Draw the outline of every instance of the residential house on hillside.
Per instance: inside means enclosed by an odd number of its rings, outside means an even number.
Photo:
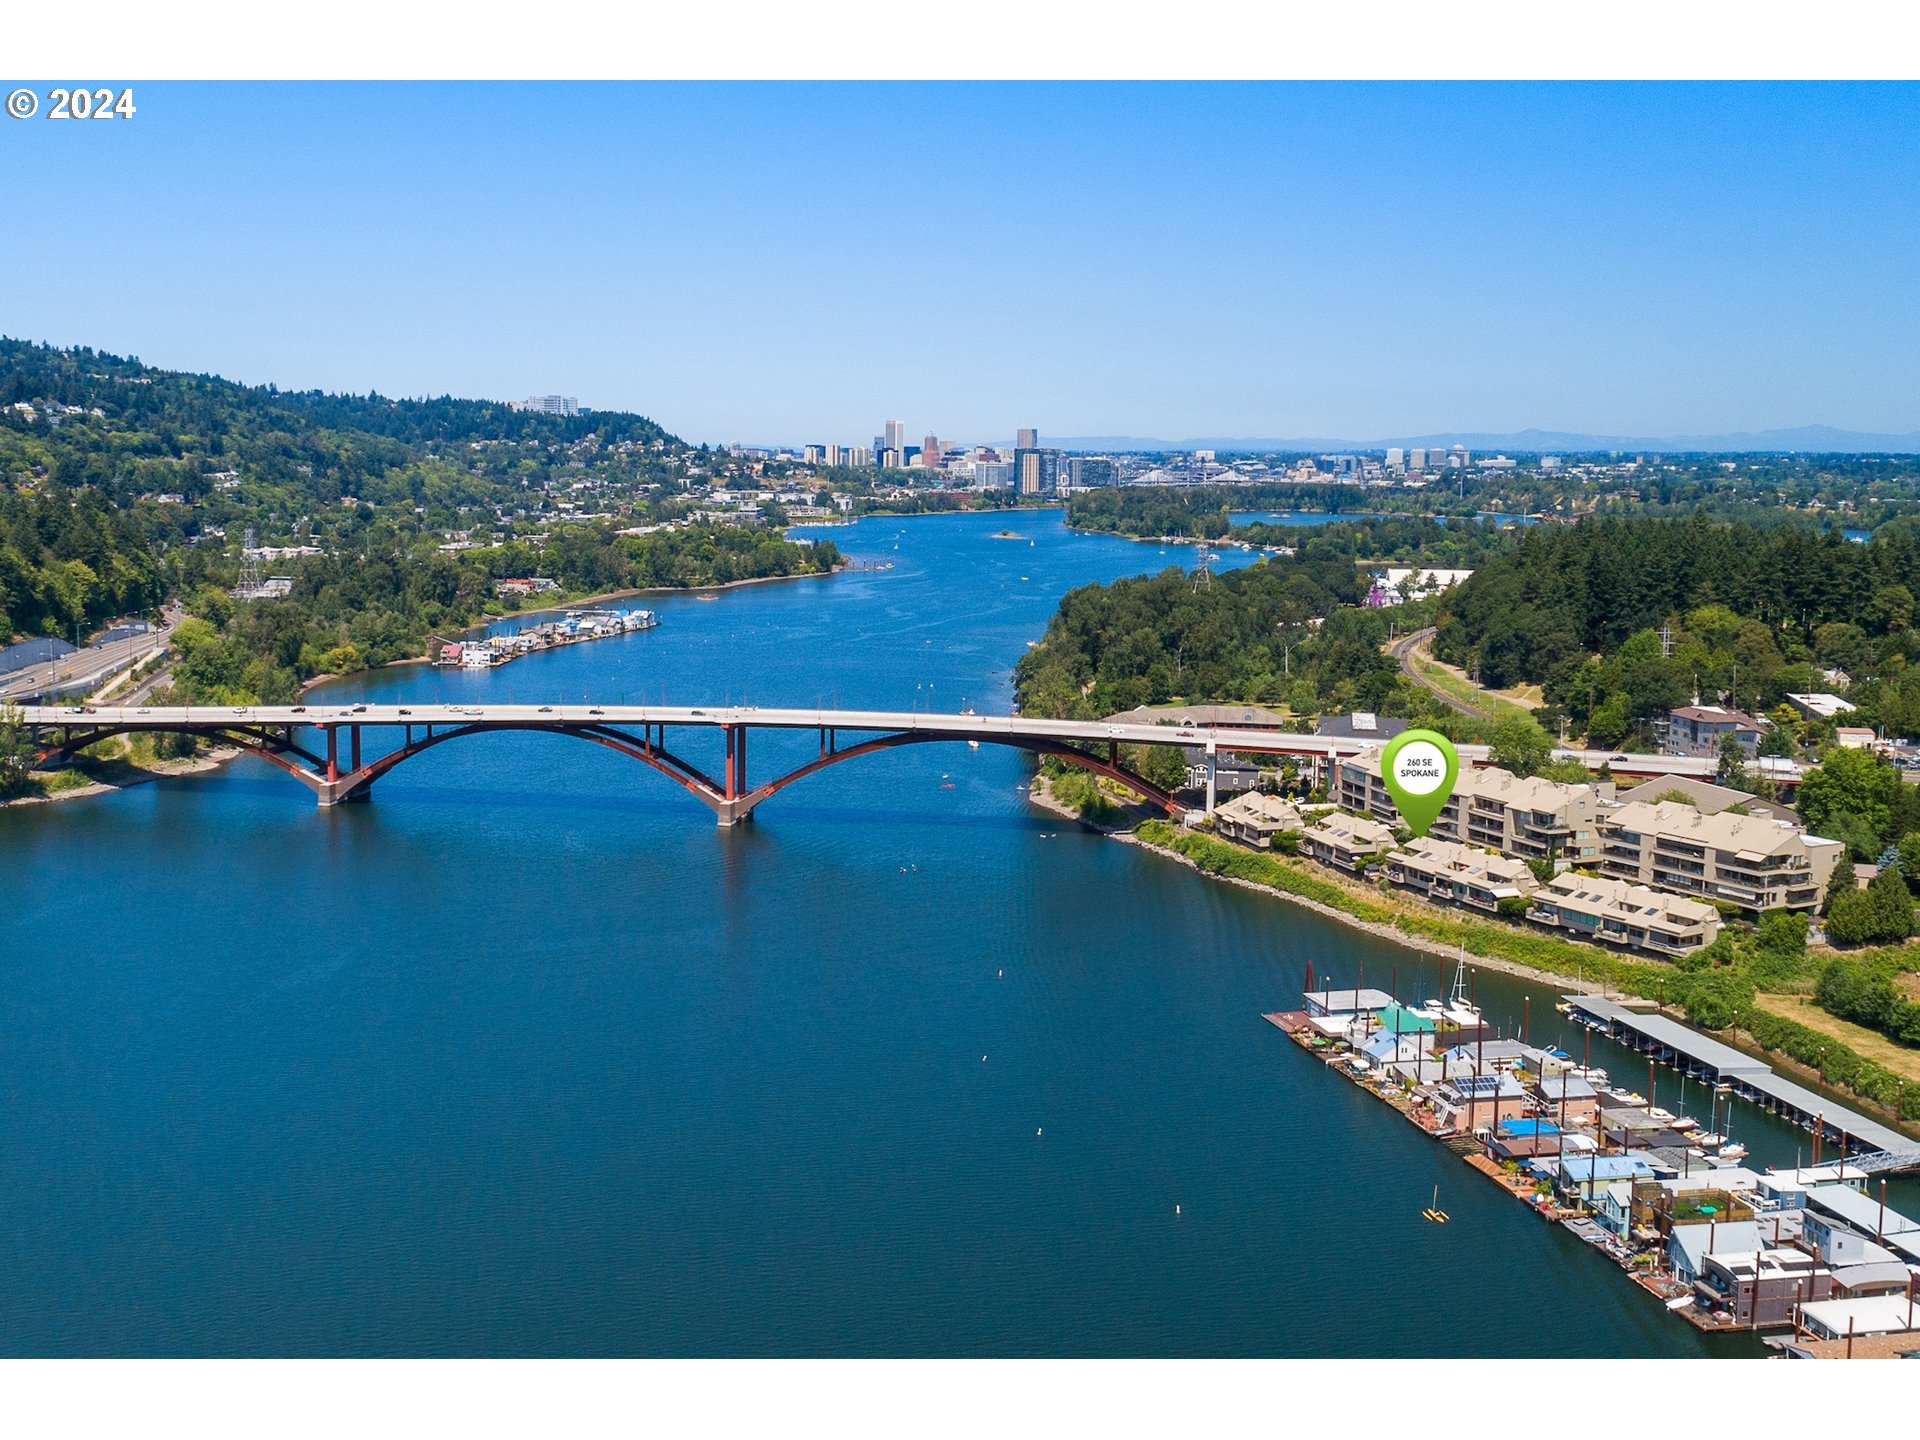
[[[1674,708],[1668,715],[1655,721],[1655,736],[1662,754],[1703,758],[1717,757],[1725,735],[1733,734],[1749,757],[1755,755],[1763,730],[1762,723],[1744,712],[1716,705],[1696,705]]]

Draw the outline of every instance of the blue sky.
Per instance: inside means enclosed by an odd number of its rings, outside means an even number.
[[[0,234],[0,333],[137,354],[148,362],[297,387],[510,397],[555,391],[645,413],[691,439],[866,442],[888,417],[959,440],[997,440],[1030,423],[1046,434],[1377,436],[1526,427],[1662,435],[1825,423],[1876,432],[1920,429],[1920,90],[1912,86],[1182,85],[337,85],[137,85],[133,122],[0,122],[9,221]]]

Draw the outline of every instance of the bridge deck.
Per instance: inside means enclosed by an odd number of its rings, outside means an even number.
[[[1212,750],[1340,759],[1376,745],[1379,741],[1292,733],[1260,728],[1183,726],[954,713],[735,706],[682,707],[600,704],[345,704],[336,702],[304,705],[121,707],[21,706],[21,721],[32,726],[144,729],[233,726],[460,726],[472,729],[525,727],[530,724],[561,726],[648,726],[835,730],[987,738],[1197,746]],[[1578,760],[1596,770],[1603,762],[1622,775],[1713,776],[1718,765],[1714,759],[1562,749],[1555,756]],[[1466,764],[1485,764],[1489,754],[1487,746],[1462,744],[1457,747]]]

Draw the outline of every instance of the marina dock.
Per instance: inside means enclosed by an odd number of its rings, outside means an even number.
[[[659,622],[656,613],[648,609],[626,610],[567,610],[561,620],[544,622],[509,633],[496,634],[477,640],[454,641],[433,637],[429,655],[435,666],[470,669],[489,669],[538,651],[655,628]]]
[[[1767,1064],[1668,1017],[1637,1010],[1597,995],[1566,996],[1569,1017],[1670,1066],[1688,1077],[1720,1087],[1818,1134],[1822,1140],[1850,1148],[1855,1141],[1866,1147],[1865,1153],[1848,1155],[1848,1163],[1869,1173],[1920,1168],[1920,1142],[1775,1073]]]
[[[1338,1074],[1386,1105],[1534,1212],[1603,1253],[1676,1317],[1707,1333],[1790,1331],[1793,1339],[1772,1341],[1782,1353],[1850,1356],[1920,1350],[1920,1224],[1887,1207],[1884,1178],[1877,1203],[1865,1192],[1872,1176],[1920,1164],[1920,1144],[1778,1076],[1766,1064],[1672,1020],[1596,996],[1566,997],[1569,1016],[1729,1097],[1739,1096],[1833,1139],[1836,1152],[1827,1164],[1796,1168],[1758,1172],[1740,1163],[1746,1151],[1687,1116],[1675,1115],[1558,1049],[1493,1036],[1466,995],[1464,963],[1451,1000],[1409,1008],[1381,990],[1314,988],[1310,967],[1302,1008],[1268,1012],[1261,1017]],[[1867,1322],[1899,1336],[1852,1349],[1813,1342]],[[1452,1218],[1436,1207],[1424,1212],[1436,1224]]]

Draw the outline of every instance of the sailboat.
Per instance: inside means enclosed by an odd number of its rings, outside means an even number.
[[[1481,1012],[1469,998],[1464,942],[1461,942],[1455,977],[1451,991],[1444,1001],[1438,998],[1426,1001],[1413,1012],[1438,1024],[1443,1021],[1466,1030],[1481,1025]]]

